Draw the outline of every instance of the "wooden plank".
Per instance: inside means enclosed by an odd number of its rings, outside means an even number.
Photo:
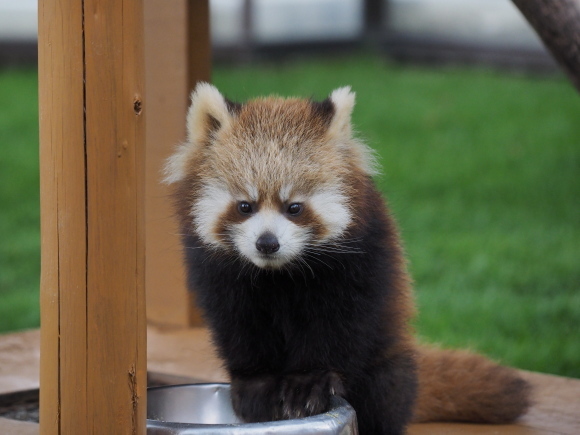
[[[0,335],[0,395],[19,391],[37,389],[39,388],[39,382],[40,366],[39,362],[40,336],[40,330],[28,330],[8,334]]]
[[[579,433],[580,423],[580,379],[576,379],[524,371],[520,371],[521,375],[533,385],[533,402],[529,412],[513,424],[505,425],[472,424],[464,423],[431,423],[411,424],[408,430],[408,435],[459,435],[464,434],[509,435],[527,435],[550,434],[575,435]],[[209,331],[205,328],[194,328],[166,331],[148,327],[148,353],[149,369],[153,371],[193,378],[203,382],[228,382],[227,375],[212,343]]]
[[[211,79],[211,57],[209,0],[200,0],[198,1],[188,1],[187,4],[188,9],[187,13],[188,21],[187,25],[188,31],[188,44],[187,48],[188,74],[187,103],[189,106],[189,95],[199,81],[204,81],[209,82]],[[195,296],[189,292],[189,299],[187,304],[188,310],[189,326],[200,326],[204,324],[201,313],[195,302]]]
[[[524,434],[557,434],[576,435],[580,426],[580,379],[575,379],[524,371],[519,372],[533,385],[534,391],[533,404],[529,412],[513,425],[483,425],[452,423],[428,423],[411,425],[409,431],[410,435],[429,434],[503,434],[507,435]],[[148,326],[148,352],[149,370],[179,378],[192,378],[202,382],[227,382],[227,375],[212,343],[209,332],[206,328],[186,328],[169,330]],[[0,393],[10,392],[38,387],[38,376],[40,364],[38,358],[39,330],[0,335]],[[4,428],[1,421],[2,435],[11,435],[14,433]]]
[[[38,425],[34,423],[12,420],[0,417],[0,427],[2,427],[3,433],[5,435],[38,435]]]
[[[82,3],[72,0],[39,2],[39,72],[41,207],[41,317],[42,329],[41,352],[42,360],[40,377],[42,384],[40,416],[43,422],[43,434],[76,433],[71,427],[83,427],[83,420],[87,414],[85,372],[86,326],[85,201],[85,187],[83,97],[83,78]],[[62,385],[69,385],[74,388],[66,389]]]
[[[180,237],[171,202],[169,189],[161,183],[163,165],[177,144],[185,139],[185,118],[191,90],[199,80],[210,81],[209,9],[207,1],[174,0],[169,8],[166,0],[148,0],[145,4],[145,20],[147,31],[145,35],[146,82],[148,101],[148,119],[146,129],[146,246],[147,255],[146,262],[147,319],[154,324],[169,326],[181,326],[201,324],[201,317],[193,306],[186,288]]]
[[[211,78],[211,54],[210,31],[210,23],[209,0],[186,1],[187,13],[187,47],[188,81],[187,104],[189,104],[189,95],[198,81],[204,81],[209,82]]]
[[[148,98],[148,114],[146,126],[146,194],[145,198],[146,220],[146,271],[147,317],[149,322],[162,325],[186,326],[188,322],[188,301],[179,232],[177,221],[173,217],[169,188],[161,183],[163,165],[175,145],[185,139],[185,123],[187,84],[186,45],[186,0],[174,0],[168,8],[166,0],[148,0],[144,6],[146,32],[145,39],[146,90]]]
[[[98,434],[113,433],[145,433],[146,365],[146,332],[144,290],[144,236],[143,213],[144,165],[144,120],[142,114],[144,104],[143,13],[141,0],[85,0],[86,125],[87,201],[87,248],[87,383],[89,415],[89,428]]]
[[[146,335],[143,278],[144,259],[142,193],[143,179],[142,52],[142,6],[140,0],[87,0],[80,2],[69,0],[47,0],[39,3],[39,74],[42,255],[41,290],[41,430],[42,434],[96,433],[145,433]]]

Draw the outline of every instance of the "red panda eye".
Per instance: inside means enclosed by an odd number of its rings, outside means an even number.
[[[303,205],[299,203],[292,203],[294,204],[290,204],[287,211],[290,215],[294,216],[298,216],[303,210]]]
[[[238,211],[242,214],[246,215],[251,213],[252,211],[252,206],[247,202],[243,201],[239,203],[238,204]]]

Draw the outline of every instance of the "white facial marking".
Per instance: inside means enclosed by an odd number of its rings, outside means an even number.
[[[264,210],[257,213],[240,224],[235,226],[233,233],[233,239],[236,246],[240,253],[259,267],[280,267],[290,261],[302,252],[304,245],[308,240],[309,230],[293,223],[280,213],[272,210]],[[256,242],[261,235],[268,231],[275,235],[278,240],[280,247],[278,251],[272,254],[266,255],[259,252],[256,247]]]
[[[322,190],[316,193],[309,198],[307,205],[313,209],[316,214],[323,222],[328,232],[324,238],[319,241],[323,242],[331,240],[341,236],[352,220],[352,216],[348,206],[348,199],[338,188]]]
[[[290,198],[290,194],[292,190],[292,185],[290,184],[285,184],[280,190],[279,195],[280,199],[283,203],[288,201]]]
[[[259,199],[259,194],[258,189],[254,186],[250,184],[249,183],[246,187],[249,199],[254,202],[257,202]]]
[[[191,214],[194,218],[193,220],[196,231],[204,243],[216,246],[221,244],[214,231],[219,218],[227,209],[230,205],[233,199],[229,191],[222,186],[208,184],[203,187],[200,197],[193,205]]]

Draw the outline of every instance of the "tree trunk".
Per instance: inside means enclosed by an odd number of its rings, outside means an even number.
[[[580,0],[513,0],[513,2],[536,31],[554,57],[563,68],[576,88],[580,93]]]

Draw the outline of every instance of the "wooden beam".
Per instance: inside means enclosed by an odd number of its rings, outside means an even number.
[[[145,198],[146,216],[146,271],[147,315],[148,321],[159,325],[188,326],[188,298],[185,282],[179,233],[173,214],[169,191],[161,182],[163,164],[175,145],[185,139],[185,116],[187,105],[186,29],[185,9],[187,0],[172,0],[170,8],[166,0],[148,0],[144,6],[146,32],[145,41],[146,88],[148,99],[148,115],[146,125],[146,194]]]
[[[148,101],[148,119],[146,129],[146,245],[147,257],[146,262],[147,318],[152,323],[165,326],[190,326],[202,324],[201,317],[186,288],[182,249],[177,221],[174,216],[169,189],[161,183],[163,165],[178,143],[185,139],[185,119],[191,91],[199,80],[210,81],[211,55],[209,39],[209,6],[207,0],[173,0],[170,4],[165,0],[148,0],[145,4],[145,20],[147,31],[145,35],[146,63],[146,82]]]
[[[210,21],[209,0],[189,0],[187,3],[187,14],[188,20],[186,25],[188,30],[187,61],[188,68],[187,75],[188,79],[186,96],[187,100],[187,106],[189,106],[189,96],[199,81],[211,82],[211,53],[210,30]],[[204,323],[202,317],[201,312],[196,304],[194,293],[188,292],[189,299],[187,304],[188,310],[188,320],[190,326],[200,326]]]
[[[194,88],[197,82],[202,81],[210,82],[211,78],[211,54],[210,31],[210,19],[209,0],[186,0],[187,14],[187,54],[186,52],[188,69],[187,75],[188,79],[187,105],[189,105],[189,95]]]
[[[144,167],[143,28],[141,0],[46,0],[39,3],[39,76],[42,261],[41,282],[41,389],[40,406],[41,434],[64,434],[145,433],[146,387],[146,337],[144,275],[143,174]]]
[[[63,429],[61,419],[66,420],[65,427],[82,427],[87,414],[85,372],[81,365],[86,365],[86,310],[85,306],[86,292],[86,217],[83,210],[86,206],[84,150],[84,87],[83,42],[82,3],[73,0],[39,2],[39,85],[41,248],[41,328],[40,415],[43,434],[60,434]],[[76,413],[71,413],[69,391],[61,389],[61,384],[69,380],[77,379]],[[74,328],[61,328],[61,322],[69,321],[66,316],[74,313]],[[74,354],[75,349],[79,351],[79,355]]]

